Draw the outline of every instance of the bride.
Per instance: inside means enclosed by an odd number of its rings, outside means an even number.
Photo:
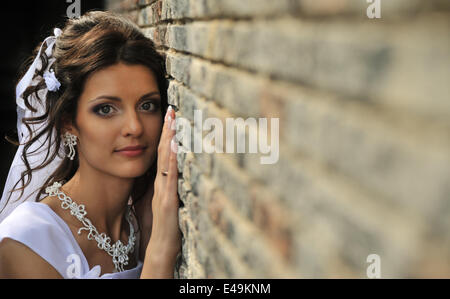
[[[177,165],[176,160],[177,145],[174,141],[175,113],[170,105],[168,109],[164,61],[155,49],[152,41],[144,36],[136,25],[124,18],[109,12],[91,11],[77,19],[69,19],[63,30],[56,29],[36,50],[37,55],[17,86],[19,147],[8,177],[0,206],[0,278],[173,278],[175,263],[181,249],[181,232],[178,225]]]

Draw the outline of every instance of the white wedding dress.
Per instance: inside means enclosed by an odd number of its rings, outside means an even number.
[[[136,267],[122,272],[106,273],[100,276],[101,270],[100,264],[90,269],[86,259],[80,247],[70,229],[63,219],[56,214],[49,206],[43,203],[26,201],[15,208],[0,224],[0,242],[4,238],[10,238],[25,245],[39,255],[58,271],[63,278],[81,278],[134,279],[139,278],[142,270],[142,263],[140,260]],[[139,260],[137,255],[139,246],[139,232],[137,235],[137,242],[135,248],[136,260]],[[74,272],[74,266],[79,268]],[[72,257],[80,257],[75,259]]]

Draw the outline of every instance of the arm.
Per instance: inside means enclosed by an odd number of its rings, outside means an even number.
[[[176,256],[174,257],[170,254],[168,254],[169,251],[158,248],[150,242],[147,248],[143,268],[141,275],[141,279],[150,278],[174,278],[174,271],[176,260]]]
[[[19,278],[23,279],[38,278],[49,278],[47,279],[63,278],[50,264],[28,247],[21,243],[5,237],[0,243],[0,278]]]
[[[152,216],[152,230],[149,242],[146,248],[143,268],[141,278],[173,278],[175,265],[177,256],[181,249],[181,233],[178,218],[179,201],[177,189],[178,181],[178,173],[176,149],[171,147],[171,142],[175,134],[174,126],[171,130],[171,126],[175,121],[175,115],[173,110],[168,110],[165,121],[162,134],[158,148],[158,169],[154,185],[154,192],[151,203]],[[167,176],[162,175],[162,171],[167,171]],[[168,121],[167,116],[171,116],[172,122]]]

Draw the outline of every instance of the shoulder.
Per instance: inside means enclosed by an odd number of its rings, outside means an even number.
[[[0,240],[5,237],[10,237],[15,236],[23,238],[37,238],[36,233],[42,233],[45,229],[49,229],[51,231],[57,229],[56,222],[49,207],[41,203],[29,202],[24,202],[12,211],[0,224]]]
[[[28,269],[28,262],[30,265],[37,264],[50,265],[62,275],[65,275],[67,267],[67,257],[73,254],[82,256],[82,252],[72,233],[66,223],[48,206],[42,203],[30,202],[25,202],[17,207],[13,212],[0,223],[0,240],[2,243],[2,253],[4,267],[8,268],[12,264],[20,269]],[[46,270],[41,273],[47,273]]]
[[[0,278],[62,278],[58,271],[40,256],[23,244],[9,238],[3,238],[0,242]]]

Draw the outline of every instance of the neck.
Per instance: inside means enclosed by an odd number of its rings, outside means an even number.
[[[87,213],[86,217],[90,219],[92,223],[100,233],[104,233],[111,238],[111,241],[115,242],[120,239],[122,229],[128,225],[127,221],[124,218],[128,201],[133,186],[134,178],[123,178],[107,175],[92,171],[84,171],[80,168],[76,173],[61,189],[65,193],[75,201],[78,205],[83,204]]]

